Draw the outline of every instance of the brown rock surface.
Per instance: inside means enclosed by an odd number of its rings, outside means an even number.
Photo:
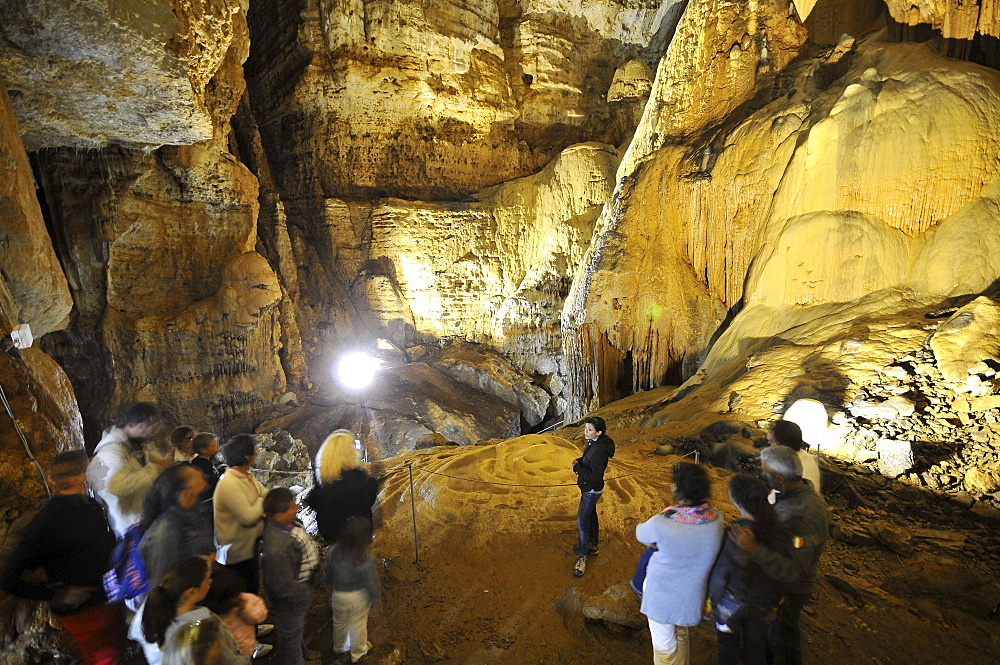
[[[614,397],[616,384],[627,379],[634,389],[691,376],[727,313],[736,315],[712,345],[705,369],[753,344],[787,334],[792,328],[825,315],[834,303],[853,302],[848,318],[887,304],[880,291],[928,301],[986,289],[1000,273],[992,246],[996,166],[988,157],[1000,132],[992,108],[1000,86],[994,70],[942,58],[924,46],[886,45],[871,41],[853,50],[848,44],[784,73],[793,94],[782,97],[696,148],[667,146],[655,152],[618,192],[598,226],[602,234],[589,269],[579,276],[566,314],[574,325],[566,331],[571,362],[579,363],[581,397]],[[922,107],[954,119],[914,135],[913,128],[925,115]]]
[[[188,144],[209,139],[214,131],[205,88],[245,26],[241,0],[180,0],[65,2],[53,0],[27,3],[5,0],[0,5],[2,43],[0,61],[9,90],[16,91],[14,105],[21,123],[24,141],[30,150],[51,146],[99,147],[114,144],[131,147],[155,147],[165,144]]]
[[[18,132],[18,125],[5,88],[0,80],[0,264],[9,294],[13,301],[2,303],[12,325],[29,323],[34,337],[66,327],[72,302],[65,276],[54,251],[35,192],[31,169]],[[0,333],[7,333],[11,330],[5,327]]]
[[[249,18],[255,41],[247,68],[254,108],[282,195],[290,199],[319,195],[348,198],[392,196],[428,199],[454,197],[537,171],[566,146],[591,139],[618,145],[631,129],[610,121],[613,114],[604,98],[617,67],[640,55],[653,64],[672,32],[682,2],[648,3],[631,0],[623,2],[533,2],[514,3],[449,1],[430,6],[411,0],[401,0],[373,5],[358,2],[308,3],[300,9],[280,0],[252,3]]]

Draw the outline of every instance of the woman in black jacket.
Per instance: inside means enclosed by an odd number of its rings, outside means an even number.
[[[344,523],[350,517],[362,517],[373,523],[374,510],[379,489],[378,481],[365,469],[356,446],[356,437],[351,431],[340,429],[332,433],[321,446],[316,458],[314,485],[303,502],[315,511],[320,535],[332,546],[337,540]]]
[[[726,538],[712,570],[709,581],[709,595],[716,624],[718,641],[717,665],[738,665],[742,652],[745,665],[764,665],[766,659],[767,627],[785,591],[781,583],[767,576],[731,538]],[[777,552],[786,552],[789,548],[787,540],[779,525],[774,509],[768,502],[769,488],[759,479],[746,474],[736,474],[729,482],[730,501],[741,512],[741,517],[730,525],[730,532],[734,525],[741,525],[753,531],[760,542]]]

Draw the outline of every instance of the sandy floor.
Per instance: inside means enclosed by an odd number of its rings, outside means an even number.
[[[383,523],[374,550],[387,563],[382,575],[385,601],[370,616],[370,638],[375,646],[365,662],[386,663],[650,663],[649,630],[608,625],[584,619],[580,604],[629,579],[642,548],[633,538],[633,526],[666,504],[663,469],[639,473],[610,487],[599,507],[604,533],[599,556],[589,558],[586,576],[573,578],[575,488],[469,488],[461,481],[416,473],[421,551],[415,566],[406,475],[395,471],[383,496]],[[999,572],[980,565],[976,551],[959,551],[941,562],[932,548],[921,548],[911,557],[901,557],[880,546],[849,545],[832,539],[823,560],[815,601],[803,618],[804,646],[807,663],[896,663],[994,665],[1000,661],[1000,622],[986,618],[992,602],[1000,600]],[[515,480],[548,478],[547,474],[506,473],[505,463],[538,453],[530,448],[497,453],[482,449],[434,449],[410,459],[419,467],[469,477]],[[319,589],[306,631],[310,648],[322,652],[324,664],[333,661],[326,591]],[[643,448],[622,446],[607,477],[615,477],[662,462]],[[715,632],[705,623],[692,630],[692,665],[715,662]],[[997,531],[955,520],[945,509],[931,517],[930,527],[972,529],[995,546]],[[565,479],[562,456],[573,454],[571,446],[551,453],[553,477]],[[836,497],[830,497],[835,522],[850,512]],[[827,578],[828,573],[851,582],[847,591],[839,591]],[[732,509],[721,495],[714,502],[728,514]],[[725,472],[717,472],[719,487],[724,489]]]

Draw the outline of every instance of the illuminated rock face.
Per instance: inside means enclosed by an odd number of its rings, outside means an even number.
[[[517,2],[448,0],[432,4],[410,0],[377,3],[349,0],[293,2],[266,0],[252,3],[249,18],[256,39],[247,66],[255,114],[281,193],[291,199],[315,196],[370,199],[385,196],[425,199],[453,198],[539,170],[569,144],[591,140],[618,145],[633,127],[618,120],[615,109],[605,98],[617,67],[638,56],[653,64],[669,38],[683,2],[565,0]]]
[[[200,428],[246,428],[271,411],[272,401],[286,392],[286,375],[278,354],[282,344],[281,288],[269,263],[257,253],[258,179],[228,151],[231,134],[229,123],[244,89],[241,64],[248,46],[245,40],[232,42],[212,78],[205,83],[205,108],[212,125],[207,141],[188,146],[164,147],[153,153],[110,147],[88,154],[66,149],[45,149],[38,154],[42,187],[53,223],[60,231],[55,241],[69,275],[76,307],[71,330],[47,337],[42,343],[76,379],[81,408],[89,418],[88,441],[99,436],[99,426],[123,402],[136,399],[158,401],[165,409],[168,425],[182,420]]]
[[[585,366],[602,357],[618,359],[631,350],[635,387],[659,384],[668,376],[689,376],[704,357],[710,340],[727,314],[736,315],[710,349],[706,370],[762,341],[824,315],[818,307],[861,301],[870,294],[895,290],[923,303],[980,291],[991,285],[1000,272],[995,253],[997,155],[1000,121],[991,110],[998,101],[1000,79],[994,70],[939,57],[924,46],[880,44],[870,41],[853,50],[846,41],[822,60],[807,62],[786,73],[789,92],[693,146],[660,148],[639,162],[619,192],[620,202],[603,221],[617,233],[596,246],[592,270],[577,279],[586,298],[569,313],[578,324]],[[608,362],[596,371],[611,374],[597,383],[615,383],[618,367]],[[612,308],[621,324],[610,325]]]
[[[4,240],[0,244],[0,330],[5,335],[20,323],[27,322],[36,338],[65,326],[71,304],[67,285],[47,234],[33,186],[31,171],[17,132],[17,123],[7,96],[0,90],[0,235]],[[0,411],[4,424],[0,431],[0,473],[6,496],[18,502],[36,500],[45,494],[41,479],[29,456],[34,454],[44,465],[57,452],[82,447],[81,417],[72,388],[63,369],[36,346],[21,350],[10,350],[10,339],[5,337],[0,344],[0,386],[27,438],[29,451],[25,449],[5,410]],[[0,529],[6,530],[6,523],[0,519]]]
[[[51,242],[35,193],[30,166],[18,133],[17,121],[5,90],[0,85],[0,239],[0,259],[7,295],[0,298],[4,310],[15,324],[28,323],[35,338],[67,326],[72,301],[66,280]]]

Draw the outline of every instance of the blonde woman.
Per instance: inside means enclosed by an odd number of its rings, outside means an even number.
[[[316,512],[318,530],[330,546],[336,543],[346,520],[351,517],[363,517],[371,523],[379,489],[377,481],[362,464],[354,433],[340,428],[327,437],[318,452],[314,469],[314,485],[305,498],[305,504]]]

